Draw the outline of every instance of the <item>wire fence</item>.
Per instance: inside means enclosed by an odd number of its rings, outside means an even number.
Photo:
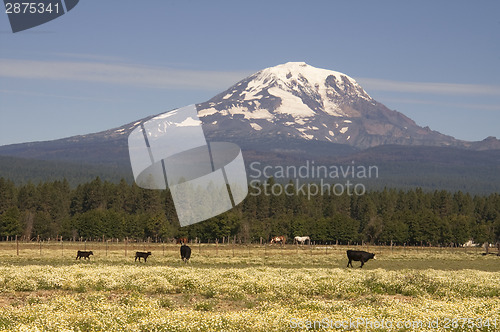
[[[423,253],[460,254],[489,254],[496,255],[500,254],[499,245],[486,248],[481,246],[466,247],[446,246],[436,246],[376,245],[365,243],[360,244],[356,243],[345,245],[334,243],[317,244],[313,242],[306,244],[271,244],[261,241],[257,243],[239,243],[234,239],[228,239],[220,242],[216,239],[205,244],[195,240],[188,243],[193,253],[202,256],[243,256],[247,257],[256,256],[291,255],[297,253],[315,255],[345,255],[346,249],[362,250],[385,255],[390,254],[399,255]],[[67,241],[61,239],[49,240],[21,241],[21,240],[14,238],[0,242],[0,256],[43,256],[50,253],[51,256],[76,257],[77,250],[86,251],[93,251],[93,255],[102,257],[115,256],[134,257],[137,251],[147,252],[151,251],[157,256],[161,255],[165,256],[178,255],[181,244],[172,243],[172,241],[165,242],[149,241],[140,241],[125,239],[101,239],[97,241],[87,241],[82,239]]]

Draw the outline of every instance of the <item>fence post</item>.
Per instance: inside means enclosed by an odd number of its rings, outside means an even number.
[[[127,257],[127,249],[128,241],[128,237],[126,237],[125,242],[125,257]]]
[[[233,252],[233,257],[235,257],[235,249],[236,235],[234,235],[233,243],[232,254]],[[228,241],[229,243],[229,240]]]
[[[19,256],[19,246],[18,237],[16,234],[15,238],[16,244],[16,248],[17,256]]]

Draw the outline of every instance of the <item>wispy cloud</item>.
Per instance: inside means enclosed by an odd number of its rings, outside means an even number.
[[[125,62],[126,59],[122,57],[116,56],[100,55],[92,54],[80,53],[58,52],[52,52],[54,53],[49,53],[49,55],[58,57],[66,59],[70,58],[75,59],[97,61],[102,61],[111,62],[109,61],[118,62]]]
[[[86,54],[79,54],[57,53],[58,56],[76,59],[80,58],[83,61],[43,61],[0,58],[0,77],[48,80],[82,81],[98,83],[116,84],[150,88],[173,89],[198,89],[214,91],[221,91],[252,73],[248,71],[209,71],[176,69],[168,67],[143,65],[126,63],[124,59]],[[500,86],[493,85],[443,83],[398,81],[372,78],[356,78],[366,91],[383,91],[443,95],[494,96],[500,96]]]
[[[494,85],[467,84],[445,83],[417,82],[396,81],[372,78],[357,78],[356,80],[362,85],[365,90],[370,91],[385,91],[396,92],[419,93],[442,95],[479,95],[500,96],[500,86]]]
[[[60,61],[41,61],[6,59],[0,59],[0,77],[5,77],[27,79],[83,81],[98,83],[121,84],[142,87],[173,89],[192,89],[223,90],[252,73],[243,71],[235,72],[181,70],[164,67],[145,66],[134,64],[116,64],[104,62]]]
[[[0,89],[0,94],[5,94],[20,95],[32,97],[38,97],[57,98],[73,100],[80,100],[104,102],[123,102],[123,100],[119,99],[100,98],[86,97],[78,96],[74,96],[55,94],[42,93],[34,91],[10,90],[12,89]]]
[[[405,104],[412,104],[431,105],[449,107],[460,108],[472,110],[495,111],[500,111],[500,105],[492,104],[467,103],[461,103],[443,102],[431,100],[419,99],[395,98],[385,98],[381,101],[388,104],[392,103]]]

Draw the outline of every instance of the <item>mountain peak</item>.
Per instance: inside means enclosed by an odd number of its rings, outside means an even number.
[[[304,87],[308,85],[311,89],[316,89],[323,99],[325,100],[337,95],[337,97],[345,93],[358,97],[368,99],[372,99],[354,79],[343,73],[331,70],[313,67],[304,62],[290,62],[264,69],[253,75],[254,79],[259,79],[268,84],[273,78],[282,84],[278,85],[282,88],[293,88],[300,85]]]
[[[330,75],[337,77],[345,76],[354,81],[354,80],[347,75],[343,73],[331,70],[319,68],[310,65],[304,62],[288,62],[286,63],[277,65],[273,67],[266,68],[260,71],[261,72],[272,73],[276,75],[288,74],[297,75],[302,75],[309,78],[320,77],[324,79]]]
[[[289,62],[264,69],[244,79],[208,101],[199,105],[198,114],[203,123],[205,132],[209,138],[245,137],[252,139],[265,137],[270,138],[296,138],[346,144],[362,149],[374,146],[388,144],[413,145],[461,146],[463,142],[430,130],[426,130],[399,112],[393,111],[372,99],[354,79],[341,72],[313,67],[304,62]]]
[[[290,62],[264,69],[239,82],[224,92],[216,96],[203,105],[199,114],[200,118],[218,113],[233,116],[241,113],[246,119],[266,119],[271,121],[275,118],[288,118],[288,122],[316,116],[325,113],[332,116],[341,117],[357,116],[352,109],[343,107],[355,99],[373,100],[356,81],[343,73],[313,67],[303,62]]]
[[[281,65],[277,65],[280,66],[300,66],[304,67],[308,66],[308,64],[304,62],[295,62],[291,61]]]

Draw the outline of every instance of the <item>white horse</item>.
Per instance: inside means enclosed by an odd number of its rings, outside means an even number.
[[[310,243],[310,237],[308,236],[301,236],[303,237],[296,236],[294,239],[294,243],[298,243],[303,244],[307,241],[309,241],[309,245]]]

